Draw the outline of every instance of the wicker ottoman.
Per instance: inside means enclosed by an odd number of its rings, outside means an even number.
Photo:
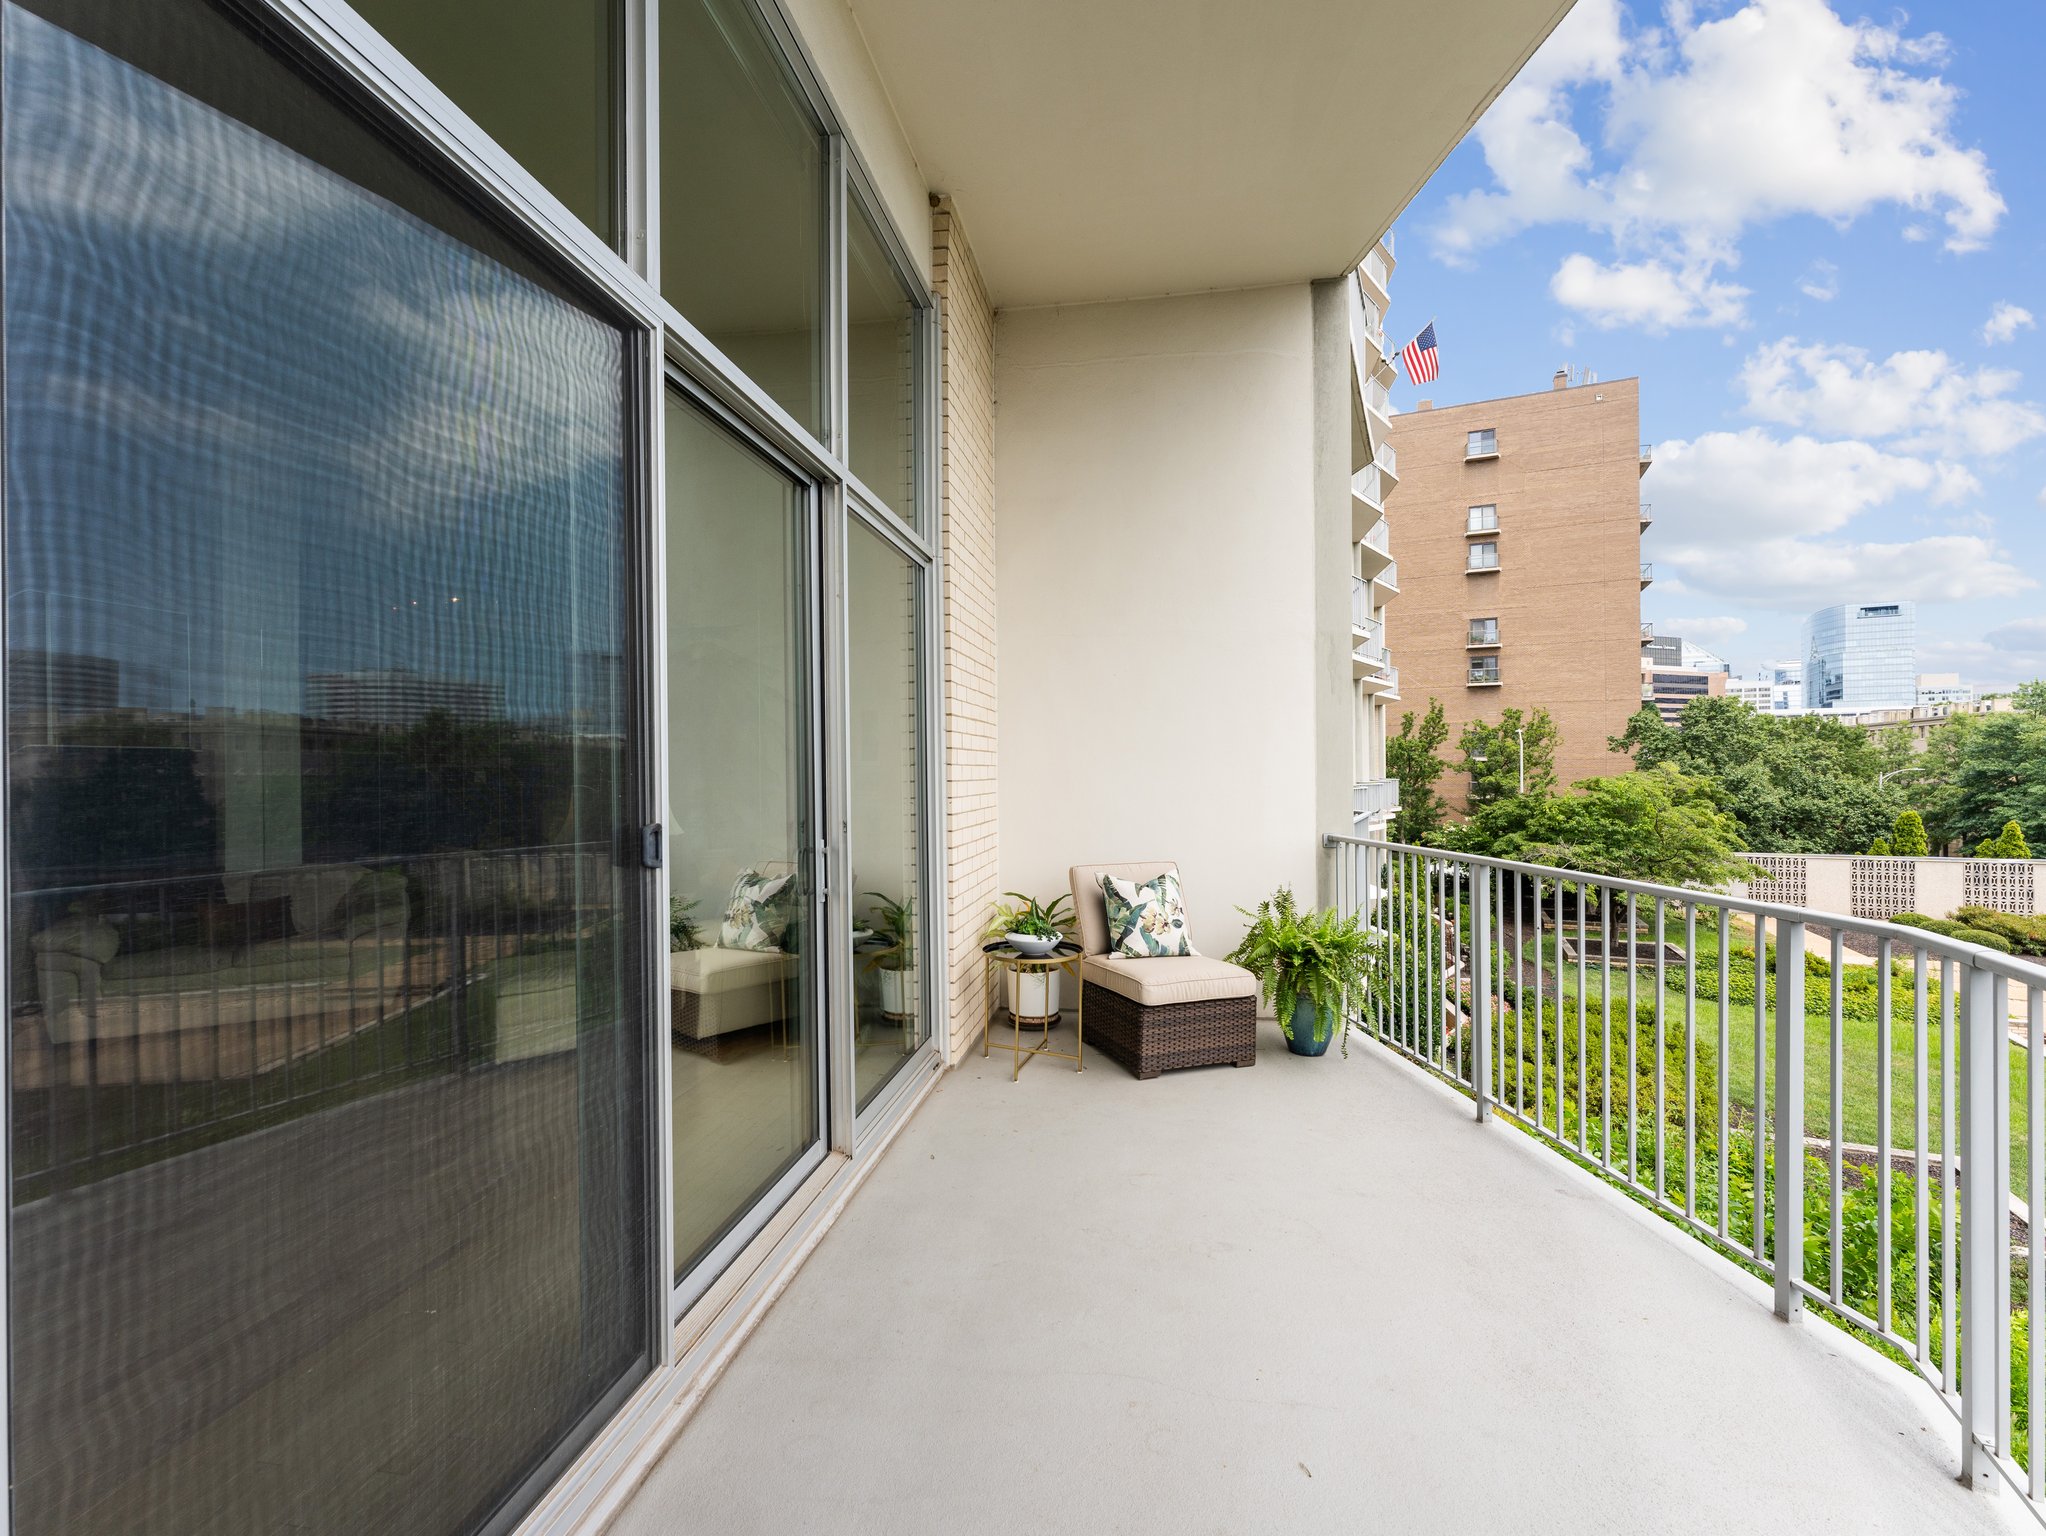
[[[1238,997],[1147,1007],[1097,983],[1083,983],[1087,1042],[1141,1079],[1151,1079],[1170,1069],[1213,1065],[1249,1066],[1256,1061],[1256,998]]]

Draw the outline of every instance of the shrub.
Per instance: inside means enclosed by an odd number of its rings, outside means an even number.
[[[1887,837],[1877,836],[1869,847],[1868,855],[1874,857],[1887,857],[1892,855],[1892,846],[1890,841]]]
[[[1999,834],[1978,844],[1974,851],[1975,858],[2029,859],[2031,854],[2022,829],[2017,821],[2011,820],[2006,822]]]
[[[2013,915],[1978,906],[1965,906],[1954,911],[1953,919],[1970,927],[1996,934],[2009,942],[2014,953],[2046,957],[2046,918],[2032,918]]]
[[[1906,810],[1897,817],[1889,842],[1890,849],[1896,856],[1911,857],[1926,857],[1930,851],[1929,842],[1922,818],[1916,810]]]
[[[1995,933],[1957,923],[1946,925],[1946,935],[1960,941],[1976,944],[2008,955],[2014,953],[2012,943]]]

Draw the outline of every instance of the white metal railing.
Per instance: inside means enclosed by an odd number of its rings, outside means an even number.
[[[1375,375],[1367,376],[1363,389],[1364,402],[1381,417],[1390,419],[1389,386]],[[1377,452],[1380,460],[1384,460],[1386,448],[1382,443]]]
[[[1381,586],[1396,593],[1399,588],[1399,577],[1397,561],[1389,558],[1384,567],[1373,579]]]
[[[2034,1215],[2046,1206],[2046,966],[1899,924],[1826,914],[1757,897],[1666,886],[1343,835],[1325,836],[1340,911],[1358,913],[1386,947],[1386,982],[1348,1023],[1471,1094],[1479,1121],[1497,1114],[1630,1192],[1702,1241],[1774,1282],[1776,1313],[1793,1321],[1807,1302],[1903,1359],[1941,1395],[1960,1423],[1963,1482],[1987,1491],[1998,1474],[2038,1502],[2046,1493],[2046,1361],[2029,1349],[2029,1316],[2046,1298],[2046,1247]],[[2025,1274],[2013,1285],[2010,1222],[2021,1215]],[[2012,1168],[2021,1175],[2022,1210],[2012,1200]]]
[[[1360,542],[1378,554],[1389,554],[1389,544],[1390,534],[1387,525],[1381,521],[1373,525],[1368,531],[1364,539]]]
[[[1376,463],[1396,478],[1398,474],[1398,458],[1395,446],[1389,441],[1380,441],[1375,450]],[[1389,393],[1387,397],[1389,404]]]
[[[1645,586],[1652,583],[1654,567],[1652,563],[1644,562],[1640,564],[1640,583]]]
[[[1367,465],[1353,476],[1353,490],[1383,511],[1385,498],[1385,489],[1379,468],[1375,462]]]
[[[1367,631],[1375,627],[1371,616],[1372,604],[1369,580],[1360,576],[1353,576],[1352,593],[1352,611],[1353,629]]]
[[[1354,785],[1353,812],[1355,820],[1362,821],[1374,816],[1391,814],[1397,811],[1399,804],[1399,784],[1395,779],[1361,780]]]
[[[1360,322],[1363,336],[1373,344],[1383,356],[1386,352],[1386,347],[1382,313],[1375,300],[1362,290],[1361,276],[1353,282],[1352,290],[1359,304],[1359,310],[1352,316]]]
[[[1382,291],[1389,291],[1390,272],[1386,265],[1385,257],[1375,248],[1366,254],[1363,263],[1364,271]]]

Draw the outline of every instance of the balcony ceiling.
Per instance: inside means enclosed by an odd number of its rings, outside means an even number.
[[[852,0],[852,8],[930,187],[955,197],[996,304],[1017,306],[1123,298],[1329,277],[1355,264],[1565,12],[1571,0],[1272,0],[1260,6],[1213,0],[1172,7],[1121,0]]]

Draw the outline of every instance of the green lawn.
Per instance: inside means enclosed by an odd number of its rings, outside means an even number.
[[[1841,1132],[1844,1142],[1874,1146],[1878,1132],[1879,1032],[1875,1019],[1844,1017],[1841,1028]],[[1891,1146],[1896,1151],[1916,1150],[1915,1059],[1911,976],[1907,966],[1894,971],[1890,1052]],[[1824,981],[1808,977],[1805,1028],[1805,1134],[1831,1137],[1832,1033]],[[1753,1002],[1733,1002],[1728,1011],[1727,1099],[1735,1120],[1753,1116],[1756,1031]],[[1682,1100],[1680,1065],[1684,1023],[1684,969],[1673,964],[1667,970],[1663,1017],[1666,1041],[1676,1057],[1664,1074],[1672,1102]],[[2011,1188],[2022,1195],[2026,1181],[2027,1106],[2024,1049],[2012,1045]],[[1941,1023],[1935,975],[1927,1029],[1927,1151],[1940,1148]],[[1721,1013],[1718,1001],[1700,997],[1695,1012],[1700,1077],[1710,1077],[1716,1069]],[[1603,1011],[1600,967],[1587,963],[1584,976],[1593,1080]],[[1574,1057],[1578,972],[1575,961],[1560,963],[1565,1054]],[[1624,1080],[1626,1023],[1624,971],[1617,965],[1612,973],[1615,1076]],[[1718,946],[1715,926],[1700,921],[1694,962],[1701,982],[1716,987]],[[1761,1057],[1766,1089],[1772,1087],[1776,1018],[1772,1002],[1764,1009]],[[1544,999],[1553,1002],[1558,973],[1557,937],[1550,932],[1543,941]],[[1643,1073],[1653,1072],[1653,1025],[1638,1025],[1637,1056]],[[1653,973],[1644,969],[1637,978],[1637,1009],[1651,1007],[1655,996]],[[1555,1024],[1543,1035],[1547,1063],[1554,1063]],[[1682,925],[1669,924],[1670,941],[1682,945]],[[1752,968],[1752,955],[1732,958],[1730,965]],[[1533,1031],[1531,1007],[1524,1029]],[[1735,945],[1748,942],[1736,931]]]

